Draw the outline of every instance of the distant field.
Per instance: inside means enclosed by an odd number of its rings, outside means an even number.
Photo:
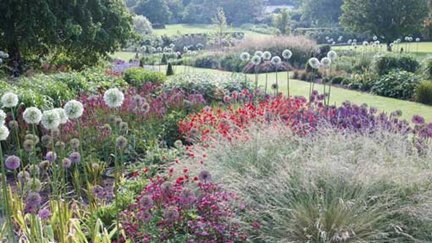
[[[403,43],[395,45],[392,49],[396,52],[400,52],[401,48],[403,48],[404,52],[416,53],[424,55],[425,54],[432,54],[432,42],[422,42],[418,43],[413,43],[407,44]],[[365,47],[361,45],[358,45],[356,49],[359,52],[363,52],[363,51],[367,52],[376,51],[386,51],[386,46],[382,44],[380,48],[378,48],[374,49],[373,47],[369,46]],[[348,46],[337,46],[333,48],[336,50],[343,50],[354,49],[352,48],[354,47],[346,45]]]
[[[160,35],[158,36],[164,35],[171,36],[183,34],[210,33],[214,33],[215,31],[215,26],[213,25],[197,25],[179,24],[176,24],[172,25],[166,25],[166,29],[156,29],[154,30],[155,34]],[[267,35],[241,29],[242,28],[229,27],[228,30],[230,32],[240,31],[245,33],[246,36],[251,37],[267,36]]]

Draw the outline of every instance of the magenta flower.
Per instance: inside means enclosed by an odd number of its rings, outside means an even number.
[[[73,164],[77,164],[80,163],[81,159],[81,156],[79,152],[73,152],[69,155],[69,159]]]
[[[414,117],[413,115],[412,121],[414,124],[419,125],[424,124],[425,122],[425,120],[422,116],[416,115]]]
[[[15,170],[19,168],[21,164],[21,159],[17,156],[13,155],[6,157],[5,164],[6,168],[10,170]]]
[[[51,151],[50,151],[48,152],[47,153],[45,157],[46,159],[47,160],[51,162],[55,161],[57,158],[57,154],[55,152]]]
[[[43,220],[48,220],[51,216],[52,215],[50,210],[46,208],[42,209],[41,209],[38,214],[39,217]]]

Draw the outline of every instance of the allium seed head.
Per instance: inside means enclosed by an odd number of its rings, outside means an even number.
[[[28,109],[27,107],[23,114],[23,118],[27,124],[39,124],[42,118],[42,113],[38,108],[34,107],[29,107]]]
[[[16,107],[18,104],[19,100],[17,95],[11,92],[5,92],[1,98],[1,100],[3,107],[10,108]]]
[[[13,155],[6,157],[5,164],[6,168],[10,170],[15,170],[19,168],[21,164],[21,159],[17,156]]]

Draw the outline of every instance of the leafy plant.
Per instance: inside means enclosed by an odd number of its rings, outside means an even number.
[[[124,78],[126,82],[135,87],[141,87],[146,83],[160,84],[164,82],[166,80],[166,76],[163,74],[158,72],[146,70],[142,68],[131,68],[127,70],[126,70],[124,74]]]
[[[383,76],[375,82],[372,86],[371,91],[376,94],[388,97],[403,99],[409,99],[413,98],[416,89],[420,82],[419,77],[415,74],[404,71],[393,71],[388,74]]]
[[[428,80],[424,81],[422,81],[418,86],[415,91],[415,97],[416,101],[424,104],[428,104],[431,105],[432,103],[432,82]]]

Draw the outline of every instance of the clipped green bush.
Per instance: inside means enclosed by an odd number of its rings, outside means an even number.
[[[124,76],[125,81],[129,84],[135,87],[140,87],[144,84],[150,82],[150,83],[159,84],[163,83],[166,79],[165,75],[161,73],[148,70],[141,68],[132,68],[125,71]]]
[[[426,60],[425,58],[424,64],[423,71],[426,79],[430,79],[431,81],[432,77],[432,58],[427,58]]]
[[[413,98],[416,89],[420,82],[420,78],[416,75],[412,73],[405,71],[393,71],[388,74],[383,76],[374,83],[371,88],[372,92],[378,95],[395,98],[404,99],[409,99]]]
[[[416,101],[425,104],[432,105],[432,81],[427,80],[421,82],[416,89],[415,94]]]
[[[174,75],[174,71],[171,63],[169,63],[167,67],[166,76],[170,76]]]
[[[420,63],[414,57],[408,56],[383,55],[381,56],[377,56],[374,61],[374,68],[376,72],[380,75],[384,75],[387,74],[393,70],[401,70],[409,72],[416,72],[420,66]]]

